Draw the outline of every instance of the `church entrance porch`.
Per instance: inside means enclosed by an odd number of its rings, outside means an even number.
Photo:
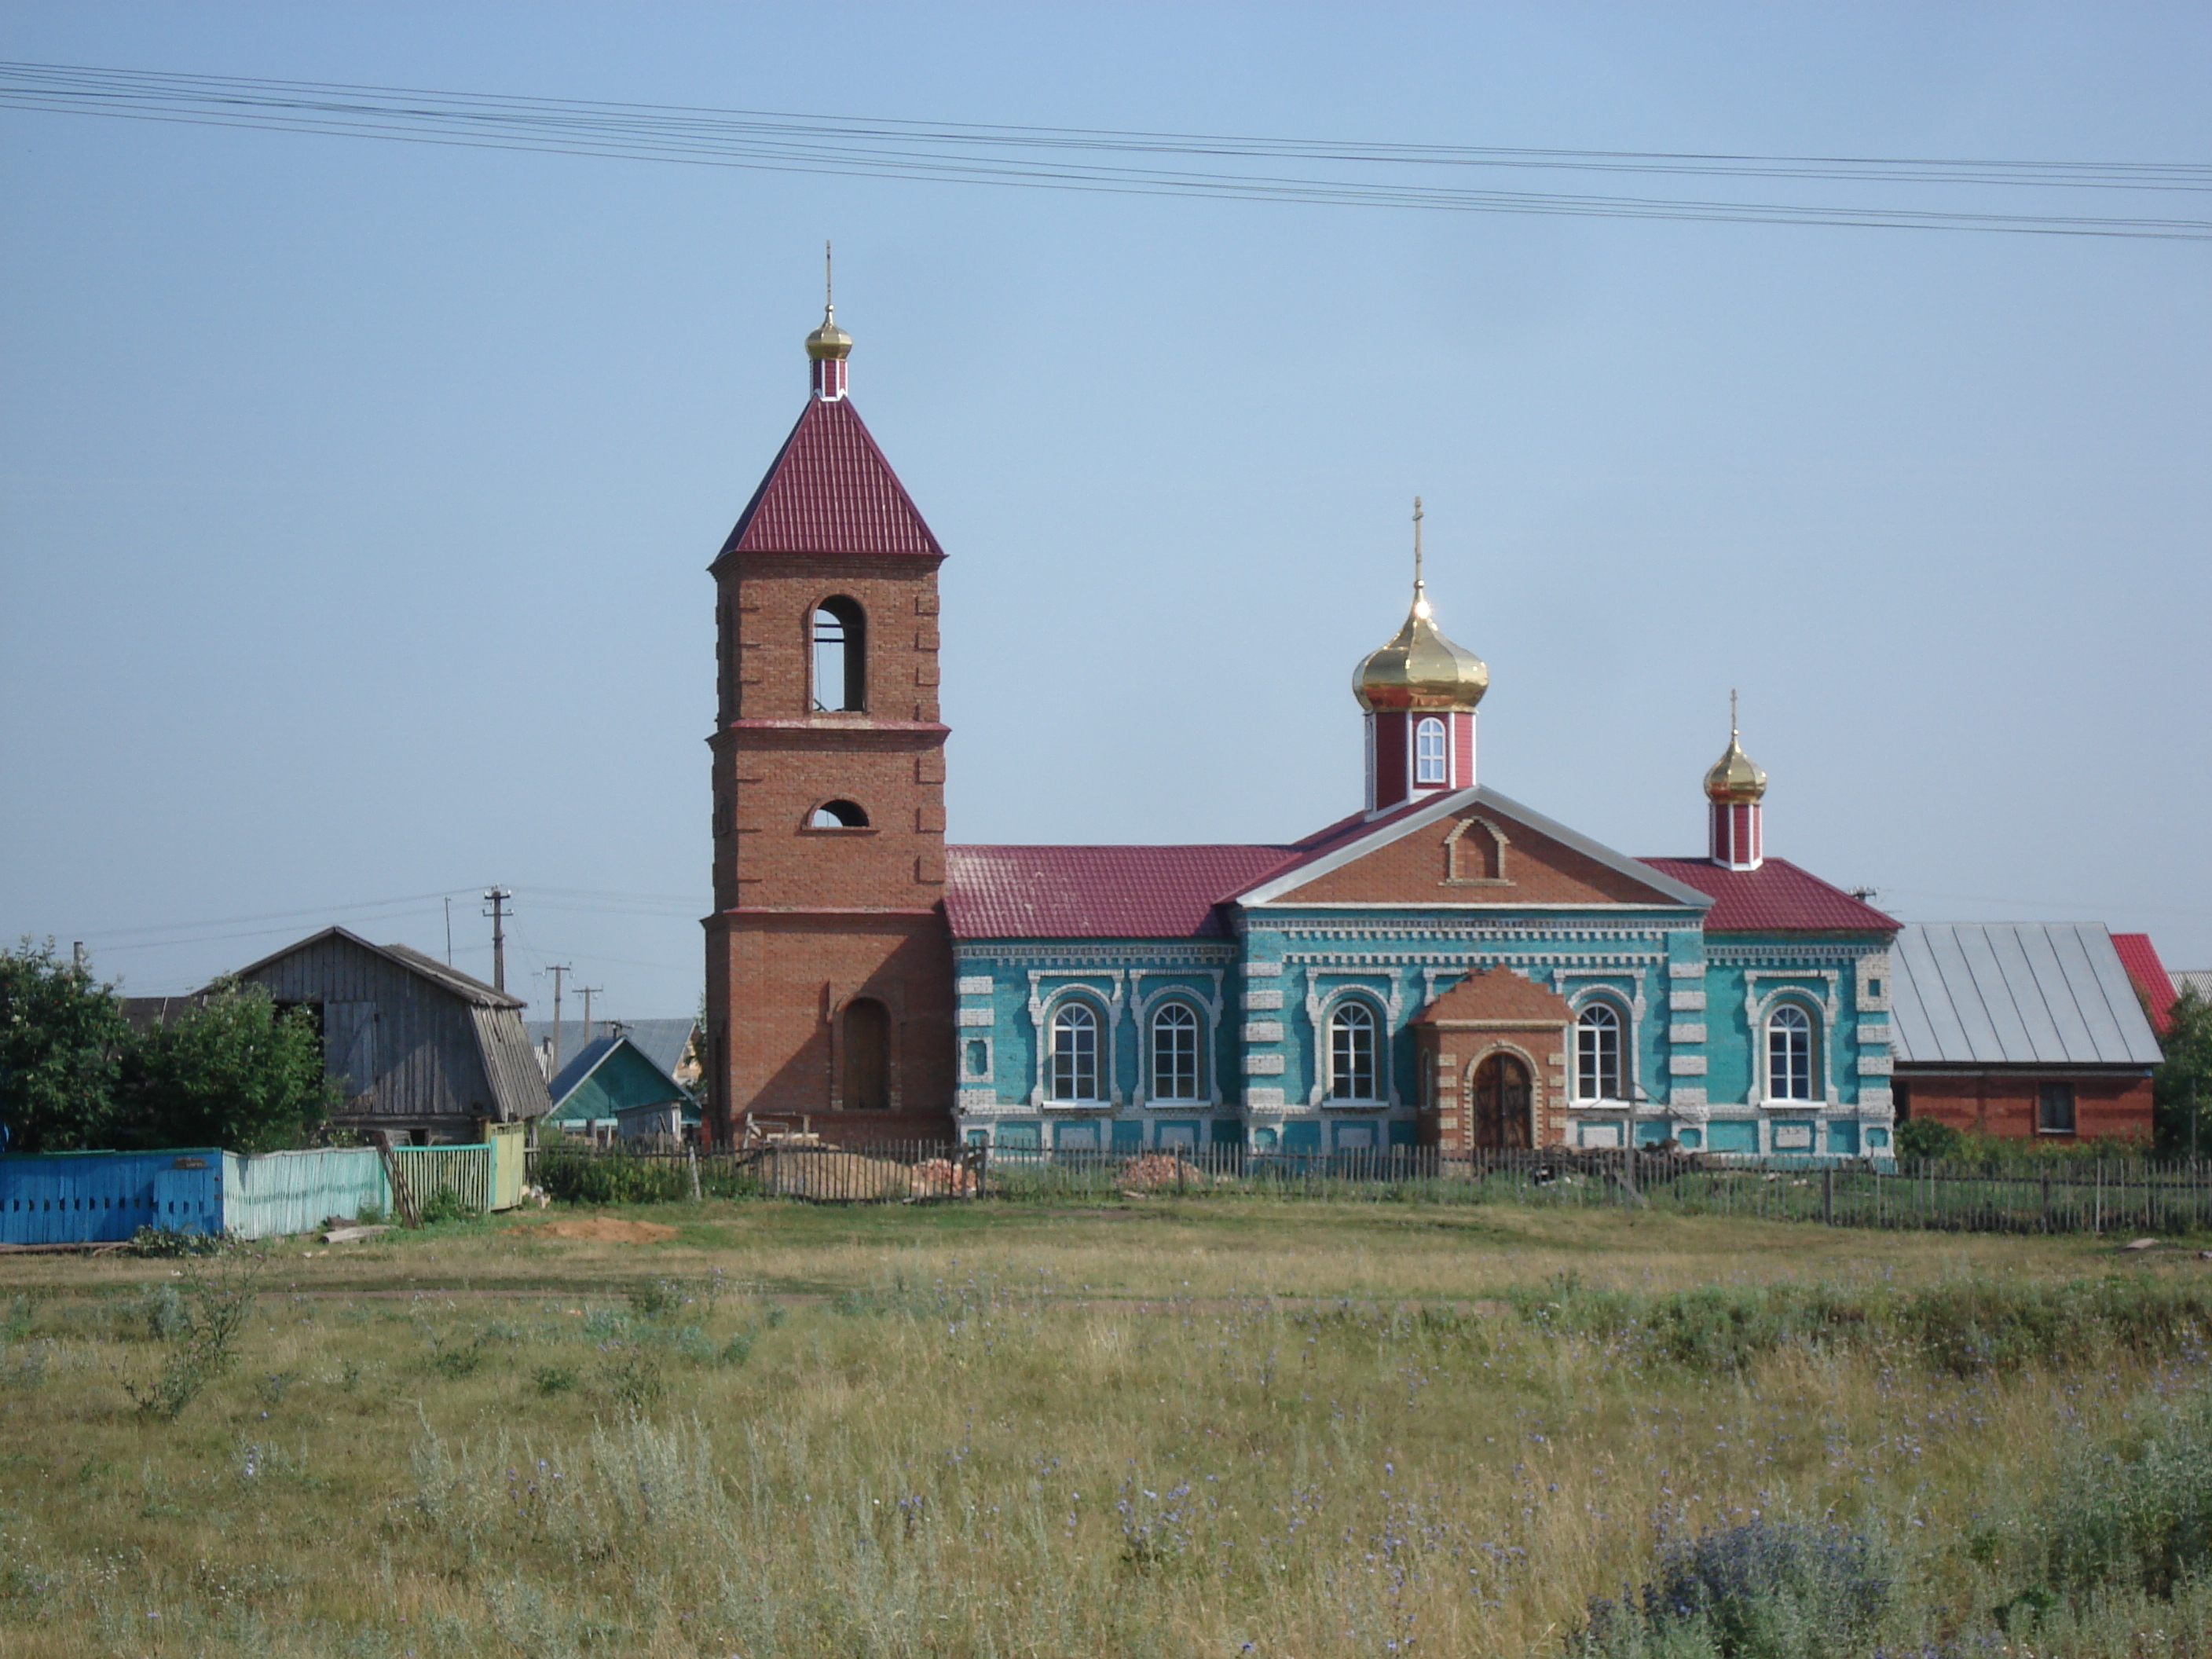
[[[1482,1150],[1528,1149],[1559,1145],[1565,1141],[1565,1060],[1572,1014],[1567,1004],[1553,991],[1503,966],[1475,971],[1439,994],[1411,1021],[1419,1068],[1419,1144],[1451,1154]]]

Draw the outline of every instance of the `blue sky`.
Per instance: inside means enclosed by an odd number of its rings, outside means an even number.
[[[713,555],[801,404],[823,237],[835,236],[855,400],[943,543],[950,834],[958,841],[1287,841],[1356,805],[1361,771],[1351,669],[1404,615],[1409,498],[1422,494],[1439,620],[1492,665],[1481,735],[1485,781],[1632,854],[1701,851],[1700,775],[1725,743],[1729,688],[1742,688],[1745,746],[1770,772],[1768,848],[1911,919],[2097,920],[2150,932],[2172,966],[2212,965],[2212,681],[2203,663],[2212,585],[2212,246],[2186,243],[1462,215],[1124,198],[688,167],[0,112],[0,933],[79,939],[134,993],[180,991],[331,921],[443,954],[448,893],[459,964],[489,972],[483,884],[516,891],[510,985],[543,1008],[547,962],[571,962],[615,1015],[682,1013],[696,1001],[708,873]],[[1562,148],[2106,161],[2212,161],[2212,15],[2200,7],[637,8],[7,5],[0,43],[16,59],[654,102],[979,121]],[[2204,216],[2199,198],[2104,198],[2086,210]]]

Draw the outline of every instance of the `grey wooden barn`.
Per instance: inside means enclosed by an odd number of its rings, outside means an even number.
[[[520,1016],[526,1003],[404,945],[376,945],[335,925],[240,970],[237,977],[264,986],[279,1004],[314,1007],[322,1032],[327,1073],[341,1087],[345,1103],[333,1121],[348,1127],[383,1129],[421,1145],[477,1140],[485,1122],[507,1122],[541,1117],[550,1107],[548,1091]]]

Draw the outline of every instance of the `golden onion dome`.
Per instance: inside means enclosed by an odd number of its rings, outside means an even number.
[[[1705,775],[1705,789],[1709,799],[1717,804],[1745,804],[1759,802],[1767,788],[1767,775],[1743,752],[1733,727],[1728,749]]]
[[[1478,656],[1449,641],[1437,629],[1422,582],[1417,577],[1413,604],[1404,624],[1391,641],[1364,659],[1355,674],[1353,690],[1361,707],[1367,711],[1472,711],[1488,689],[1487,666]]]
[[[825,305],[825,315],[822,325],[805,337],[805,349],[810,360],[817,362],[827,360],[843,361],[848,357],[853,343],[852,337],[834,322],[834,307]]]

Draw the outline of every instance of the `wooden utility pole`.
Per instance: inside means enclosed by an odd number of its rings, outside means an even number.
[[[505,905],[514,897],[511,890],[495,885],[484,892],[483,898],[492,907],[489,914],[493,921],[494,989],[505,993],[504,949],[504,934],[503,927]]]
[[[574,971],[572,964],[550,964],[547,969],[554,978],[552,1055],[551,1075],[557,1075],[560,1069],[562,1043],[562,975]]]
[[[577,988],[585,1003],[586,1022],[586,1039],[587,1043],[591,1041],[592,1020],[592,999],[603,992],[604,988],[597,988],[579,986]]]

